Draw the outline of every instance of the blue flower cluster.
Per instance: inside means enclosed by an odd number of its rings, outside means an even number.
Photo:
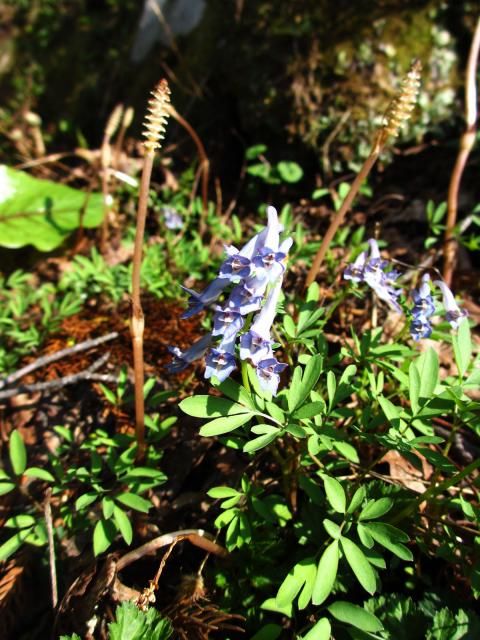
[[[365,283],[371,287],[379,298],[386,302],[395,311],[403,314],[403,310],[398,302],[398,298],[403,292],[396,282],[401,273],[392,267],[391,263],[381,258],[378,243],[373,239],[368,240],[369,250],[362,252],[345,270],[343,275],[344,279],[357,283]],[[413,306],[410,310],[411,315],[410,332],[413,339],[417,341],[430,336],[433,330],[430,320],[435,313],[435,305],[429,275],[423,274],[419,287],[411,292]],[[450,324],[452,328],[457,329],[461,320],[467,316],[467,312],[459,308],[449,287],[443,281],[437,280],[433,284],[437,286],[442,295],[446,319]]]
[[[267,210],[268,219],[267,226],[250,240],[241,250],[231,247],[225,247],[227,256],[220,268],[218,276],[200,293],[184,288],[190,295],[188,308],[181,318],[188,318],[216,302],[229,286],[234,285],[222,305],[214,304],[213,330],[185,351],[175,347],[169,347],[174,358],[169,367],[170,372],[180,372],[192,362],[206,354],[205,378],[214,376],[220,381],[225,380],[236,367],[235,350],[239,336],[239,359],[248,361],[254,366],[261,388],[276,395],[281,373],[287,365],[277,361],[273,354],[271,330],[281,289],[288,252],[292,244],[292,239],[288,238],[280,242],[280,234],[284,228],[279,223],[276,209],[270,206]],[[242,332],[247,316],[255,312],[252,322],[247,331]]]

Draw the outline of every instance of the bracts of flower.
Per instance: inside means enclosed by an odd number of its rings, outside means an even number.
[[[365,283],[370,286],[378,297],[385,302],[394,310],[400,313],[405,312],[398,300],[404,291],[398,286],[397,280],[402,273],[393,268],[390,262],[381,258],[379,248],[375,239],[368,240],[369,250],[362,252],[345,270],[343,275],[344,279],[357,283]],[[411,292],[413,307],[406,309],[410,316],[410,333],[413,339],[417,341],[430,336],[433,330],[430,320],[436,311],[430,277],[426,272],[422,277],[419,287]],[[441,291],[446,319],[453,329],[457,329],[462,319],[467,316],[466,310],[459,308],[449,287],[443,281],[437,280],[432,283]]]
[[[190,294],[189,307],[181,318],[187,318],[212,305],[214,311],[212,331],[183,352],[176,347],[169,347],[174,358],[168,369],[173,372],[181,371],[193,361],[206,355],[205,377],[210,378],[214,376],[222,383],[237,366],[236,353],[239,345],[238,354],[241,360],[250,362],[255,368],[259,383],[263,390],[276,394],[280,379],[279,375],[287,365],[279,362],[274,356],[271,331],[281,290],[288,252],[292,244],[292,239],[288,238],[280,242],[280,235],[283,229],[279,223],[276,209],[270,206],[267,210],[268,220],[267,226],[255,236],[240,250],[233,247],[225,247],[227,256],[220,268],[218,276],[200,293],[184,288]],[[223,304],[216,304],[223,294],[224,298]]]

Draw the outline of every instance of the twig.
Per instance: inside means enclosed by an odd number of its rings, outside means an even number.
[[[170,545],[179,537],[189,540],[190,543],[208,552],[224,558],[228,556],[228,551],[213,541],[213,536],[202,529],[185,529],[162,535],[129,552],[120,558],[117,563],[117,571],[120,571],[145,556],[154,554],[157,550],[165,546]]]
[[[51,506],[50,502],[51,498],[52,488],[47,488],[44,504],[44,515],[46,524],[48,543],[51,586],[52,606],[54,610],[56,608],[58,601],[58,593],[54,542],[52,517]]]
[[[145,155],[140,188],[137,216],[137,222],[134,248],[132,278],[132,301],[131,330],[134,367],[135,397],[135,431],[138,448],[137,461],[142,462],[145,453],[144,394],[144,360],[143,349],[144,317],[140,297],[141,285],[140,280],[145,226],[146,220],[149,189],[155,153],[156,149],[160,147],[160,142],[164,135],[168,112],[169,96],[170,92],[167,81],[163,78],[152,93],[152,97],[149,101],[148,112],[144,123],[146,140],[144,141]]]
[[[402,125],[409,117],[416,101],[418,91],[421,65],[417,60],[412,65],[409,72],[404,80],[400,91],[387,110],[383,124],[376,133],[370,153],[352,184],[348,193],[340,208],[333,218],[322,241],[321,245],[314,259],[306,280],[306,287],[310,286],[315,279],[332,240],[336,232],[342,223],[354,200],[363,182],[367,177],[387,142],[390,136],[397,136]]]
[[[444,259],[443,278],[447,286],[451,286],[452,277],[456,262],[456,257],[458,244],[454,236],[458,209],[458,198],[461,179],[469,156],[475,142],[476,134],[477,110],[476,75],[480,46],[480,19],[479,17],[471,45],[466,69],[465,88],[465,112],[466,128],[461,137],[459,150],[450,180],[447,199],[447,217],[444,241]]]
[[[30,394],[38,392],[49,391],[57,389],[67,385],[76,383],[80,381],[86,380],[99,379],[93,374],[106,363],[111,353],[107,352],[86,369],[77,373],[68,375],[54,380],[26,385],[21,385],[14,388],[10,388],[0,392],[0,401],[4,400],[19,394],[25,393]]]
[[[51,363],[80,352],[99,346],[99,345],[112,340],[118,337],[118,332],[112,332],[103,336],[78,343],[75,345],[55,352],[55,353],[40,357],[31,363],[14,372],[2,380],[0,380],[0,390],[28,374]]]

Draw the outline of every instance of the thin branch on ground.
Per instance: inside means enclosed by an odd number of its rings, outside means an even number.
[[[152,555],[159,549],[165,546],[170,545],[179,537],[189,540],[190,543],[210,553],[224,558],[228,556],[228,552],[214,541],[213,536],[207,532],[201,529],[185,529],[162,535],[129,552],[120,558],[117,563],[117,571],[120,571],[147,555]]]
[[[100,377],[94,373],[103,366],[109,360],[110,354],[108,351],[86,369],[79,372],[49,381],[23,385],[14,388],[10,388],[0,392],[0,401],[5,400],[19,394],[32,394],[38,392],[52,391],[68,385],[77,383],[83,381],[93,380],[98,381]],[[111,377],[101,376],[101,381],[111,382]]]
[[[44,503],[44,514],[47,532],[49,558],[50,574],[51,586],[52,606],[54,610],[58,602],[58,596],[57,577],[56,570],[55,553],[51,504],[50,504],[52,489],[48,488],[46,492],[46,495]]]
[[[103,336],[78,343],[74,346],[63,349],[56,352],[39,358],[11,374],[2,380],[0,380],[0,390],[10,385],[26,375],[38,369],[46,366],[61,359],[98,346],[106,342],[117,338],[119,334],[116,332],[112,332]]]

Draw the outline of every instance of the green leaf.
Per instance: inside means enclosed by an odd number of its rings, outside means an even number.
[[[243,406],[254,411],[256,410],[255,402],[250,393],[242,386],[235,382],[230,378],[228,378],[216,387],[229,398]]]
[[[249,408],[242,405],[231,400],[208,395],[197,395],[185,399],[180,402],[179,406],[183,412],[191,416],[201,418],[214,418],[252,412]]]
[[[323,525],[329,536],[335,539],[339,539],[341,535],[341,530],[339,525],[332,521],[328,519],[324,519],[323,521]]]
[[[400,543],[409,541],[408,536],[403,532],[389,524],[385,523],[370,522],[363,525],[373,539],[401,559],[408,561],[412,560],[413,556],[409,549]]]
[[[12,555],[20,548],[31,533],[31,529],[26,529],[18,532],[10,538],[0,546],[0,561],[5,561]]]
[[[278,172],[282,180],[289,183],[295,183],[299,181],[303,176],[303,171],[301,167],[295,162],[289,161],[280,161],[276,166]]]
[[[22,475],[26,468],[27,460],[27,454],[25,445],[22,437],[17,430],[13,430],[10,435],[9,444],[9,456],[13,471],[17,476]]]
[[[24,471],[24,475],[28,477],[37,478],[44,481],[49,482],[55,482],[54,476],[49,472],[47,470],[36,467],[30,467]]]
[[[352,497],[347,511],[348,515],[353,513],[360,507],[364,500],[366,496],[366,490],[364,486],[362,486],[357,489]]]
[[[127,514],[120,508],[115,505],[113,509],[113,517],[116,524],[126,544],[129,545],[131,544],[133,537],[133,529],[129,518]]]
[[[167,640],[172,637],[173,631],[170,622],[159,613],[154,607],[150,607],[146,612],[141,610],[132,602],[124,602],[116,608],[115,616],[115,620],[108,625],[108,638],[111,640]]]
[[[22,171],[17,171],[3,165],[0,169],[0,173],[3,191],[0,203],[0,245],[9,248],[16,248],[31,244],[41,251],[50,251],[61,245],[67,236],[81,226],[91,228],[99,225],[103,219],[103,198],[101,193],[92,193],[88,194],[65,185],[33,177]]]
[[[207,493],[208,496],[214,499],[221,499],[235,497],[243,494],[238,491],[230,487],[223,486],[215,487],[209,490]]]
[[[293,338],[296,336],[296,327],[294,322],[291,316],[285,315],[283,319],[283,324],[285,331],[288,337]]]
[[[309,358],[302,375],[300,367],[296,367],[294,373],[289,391],[288,405],[291,413],[301,406],[317,383],[322,371],[323,365],[323,357],[318,354]]]
[[[240,426],[250,421],[252,417],[253,413],[243,413],[238,415],[231,415],[228,417],[217,418],[209,422],[202,426],[199,433],[203,436],[209,437],[228,433],[234,430]]]
[[[78,497],[75,503],[75,510],[80,511],[84,509],[95,501],[99,498],[99,494],[96,492],[88,492]]]
[[[415,362],[411,362],[409,368],[409,395],[410,401],[414,415],[418,412],[419,408],[420,386],[420,375],[417,367]]]
[[[300,408],[294,413],[293,417],[297,419],[308,419],[314,417],[318,415],[324,415],[326,407],[324,400],[307,403]]]
[[[5,495],[14,489],[15,489],[16,485],[14,483],[8,482],[0,482],[0,496]]]
[[[335,397],[336,387],[336,380],[334,372],[330,370],[327,374],[327,391],[329,403],[328,405],[329,411],[332,409]]]
[[[282,626],[273,623],[269,623],[264,626],[252,636],[251,640],[277,640],[280,636],[282,632]]]
[[[346,505],[346,498],[344,490],[339,481],[332,477],[322,474],[321,476],[323,481],[327,499],[332,508],[336,511],[343,514],[345,513]]]
[[[251,453],[267,446],[273,442],[282,432],[281,430],[275,427],[271,427],[270,431],[248,442],[244,445],[243,450],[246,453]],[[270,426],[269,424],[264,426]]]
[[[115,526],[111,520],[100,519],[97,523],[94,529],[93,536],[93,545],[94,555],[98,556],[109,548],[115,538],[116,532]]]
[[[382,630],[383,626],[380,620],[375,616],[357,605],[344,601],[337,601],[329,606],[328,609],[332,616],[341,622],[348,624],[360,629],[365,632],[370,633],[375,633]]]
[[[361,520],[377,519],[386,513],[392,508],[393,504],[393,500],[389,498],[385,497],[377,500],[373,500],[368,503],[361,512],[358,519]]]
[[[326,618],[321,618],[308,632],[305,636],[303,636],[302,640],[329,640],[331,636],[331,626],[329,620]]]
[[[472,346],[470,329],[468,320],[464,319],[460,322],[457,334],[452,337],[455,359],[458,369],[460,377],[463,377],[469,366],[472,354]]]
[[[313,564],[312,559],[306,558],[295,565],[290,571],[279,588],[276,598],[276,604],[279,608],[283,608],[287,607],[291,604],[307,581],[311,581],[313,584],[314,575],[312,576],[311,568]]]
[[[102,508],[103,516],[107,521],[112,516],[114,511],[115,505],[114,501],[110,498],[105,496],[102,500]]]
[[[420,379],[420,389],[419,396],[420,400],[427,400],[431,398],[438,383],[439,369],[439,363],[437,354],[430,346],[418,359],[416,363],[418,368]]]
[[[387,419],[393,427],[397,428],[401,427],[404,423],[401,417],[401,413],[399,408],[393,404],[390,400],[380,394],[377,399]]]
[[[320,559],[318,566],[316,578],[312,594],[312,601],[314,605],[320,605],[328,598],[333,588],[337,574],[339,557],[339,545],[338,540],[334,540],[324,551]]]
[[[152,506],[151,502],[135,494],[128,492],[115,496],[116,501],[130,508],[147,514]]]
[[[3,526],[10,528],[23,529],[32,527],[36,524],[36,520],[33,516],[26,514],[20,514],[10,518],[5,522]]]
[[[342,548],[346,559],[357,579],[364,589],[371,594],[375,593],[376,587],[376,577],[375,573],[362,550],[350,539],[343,537],[342,536],[341,541]]]
[[[359,463],[359,459],[358,454],[355,448],[350,444],[341,440],[333,441],[333,448],[338,451],[342,456],[351,461],[355,463]]]

